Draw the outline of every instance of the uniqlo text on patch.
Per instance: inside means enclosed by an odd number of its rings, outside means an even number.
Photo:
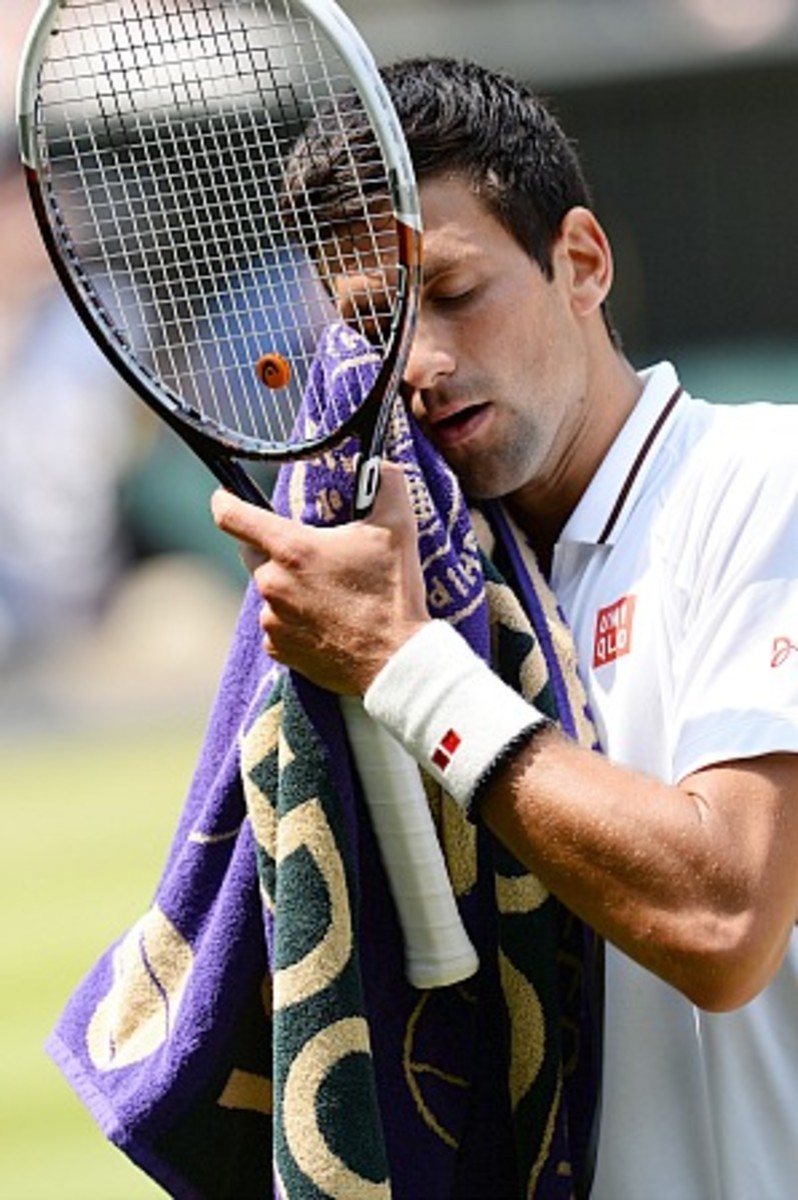
[[[593,664],[594,668],[604,666],[629,653],[632,647],[632,635],[636,596],[629,595],[621,598],[612,604],[599,610],[596,617]]]

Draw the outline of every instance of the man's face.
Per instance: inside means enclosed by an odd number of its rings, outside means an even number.
[[[537,496],[562,485],[587,429],[587,355],[581,326],[572,306],[572,264],[557,243],[554,248],[554,280],[546,279],[539,267],[460,178],[430,179],[421,189],[424,235],[424,272],[419,324],[406,371],[405,388],[413,412],[425,432],[457,474],[471,498],[488,499],[529,491]]]

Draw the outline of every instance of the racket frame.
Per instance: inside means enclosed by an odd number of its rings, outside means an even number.
[[[136,357],[81,264],[51,188],[46,153],[41,153],[38,81],[48,39],[58,34],[58,16],[68,4],[61,0],[42,0],[27,34],[18,78],[16,103],[19,149],[33,208],[46,248],[59,278],[74,307],[95,342],[134,392],[163,418],[209,468],[217,480],[243,498],[259,504],[268,503],[261,490],[235,460],[240,459],[278,463],[313,457],[341,442],[349,434],[358,433],[360,450],[356,464],[353,517],[367,516],[376,495],[383,442],[409,354],[418,313],[422,233],[420,206],[412,163],[404,135],[373,56],[351,20],[331,0],[290,0],[320,26],[351,75],[351,80],[369,116],[386,163],[398,254],[396,304],[387,350],[367,398],[333,430],[289,446],[268,445],[245,435],[222,430],[206,419],[148,371]]]

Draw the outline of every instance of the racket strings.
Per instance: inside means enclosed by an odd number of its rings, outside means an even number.
[[[204,229],[212,229],[231,242],[239,230],[255,230],[258,224],[244,193],[236,196],[230,175],[214,171],[214,163],[233,157],[237,149],[228,120],[211,115],[200,135],[191,130],[195,109],[210,110],[210,99],[200,74],[194,87],[185,89],[185,78],[172,82],[171,120],[155,125],[155,140],[161,160],[173,164],[165,178],[170,192],[164,212],[170,247],[201,236]],[[258,426],[244,365],[234,358],[226,372],[214,360],[214,346],[219,335],[218,322],[214,329],[213,304],[232,284],[225,276],[225,264],[220,251],[221,240],[212,245],[196,278],[191,281],[191,260],[175,269],[172,287],[173,316],[165,328],[170,370],[163,371],[167,385],[179,392],[186,375],[194,395],[202,397],[206,412],[220,428],[230,423],[230,413],[254,431]],[[226,21],[224,8],[219,10],[224,35],[228,37],[233,67],[228,78],[246,77],[242,59],[251,53],[246,37],[236,40]],[[204,30],[206,41],[205,61],[216,58],[211,26]],[[193,33],[186,28],[185,13],[179,12],[179,40],[186,41]],[[239,156],[247,157],[247,139],[237,138]],[[230,340],[240,334],[240,321],[237,328],[223,329]],[[240,133],[242,128],[241,115],[237,110],[231,115]],[[195,19],[211,13],[207,8],[195,10]],[[229,214],[236,208],[236,228],[231,228]],[[190,284],[185,294],[178,293],[179,283]],[[183,202],[184,196],[193,197],[190,209]],[[211,381],[211,387],[202,387],[205,380]],[[178,139],[189,151],[182,152]],[[250,155],[246,165],[254,168]]]
[[[320,421],[336,429],[367,388],[356,380],[341,392],[343,409],[321,413],[322,396],[313,411],[310,433],[297,426],[297,415],[313,385],[317,349],[326,329],[339,318],[331,297],[340,293],[341,276],[349,281],[345,314],[356,333],[383,355],[395,330],[399,302],[397,236],[384,208],[391,191],[388,170],[361,102],[353,103],[348,71],[314,24],[289,0],[82,0],[65,5],[40,75],[39,126],[50,173],[49,196],[71,257],[138,368],[159,386],[167,401],[239,442],[244,453],[317,436]],[[317,192],[309,184],[286,190],[285,169],[299,137],[315,121],[337,138],[351,192],[334,215],[316,213]],[[286,364],[274,389],[263,386],[254,368],[265,353]],[[343,257],[329,246],[346,246]]]
[[[213,329],[213,303],[220,297],[219,284],[230,289],[233,285],[225,275],[224,260],[213,250],[207,258],[208,278],[196,281],[202,285],[196,289],[196,304],[175,322],[174,339],[182,352],[182,360],[195,392],[201,394],[201,379],[211,379],[215,385],[207,390],[208,411],[218,425],[225,426],[228,411],[235,411],[236,397],[240,397],[241,409],[252,429],[256,428],[255,413],[241,363],[234,358],[228,373],[218,369],[213,358],[213,343],[204,331]],[[172,174],[174,211],[185,217],[185,207],[181,202],[181,196],[195,194],[194,231],[198,237],[203,228],[219,229],[228,240],[236,234],[229,226],[229,213],[236,207],[238,228],[246,238],[246,230],[256,230],[256,221],[245,193],[236,198],[231,177],[214,171],[213,163],[235,153],[233,134],[225,121],[217,122],[212,115],[207,122],[206,133],[194,146],[190,136],[188,142],[192,159],[188,161],[181,155],[173,137],[171,151],[180,186],[176,188]],[[208,107],[209,97],[205,95],[200,81],[197,99],[202,106]],[[177,118],[181,117],[179,97],[174,97],[173,110]],[[180,386],[180,378],[176,376],[168,381],[176,391]],[[245,149],[242,157],[246,160],[246,139],[242,138],[239,144]],[[191,120],[182,121],[182,132]],[[174,134],[174,119],[168,128]],[[246,166],[254,167],[250,159]]]

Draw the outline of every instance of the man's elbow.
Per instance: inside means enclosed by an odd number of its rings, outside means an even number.
[[[691,938],[689,945],[682,947],[681,964],[677,970],[675,984],[691,1002],[703,1010],[714,1013],[730,1012],[747,1004],[766,988],[779,969],[788,945],[791,929],[776,937],[773,928],[763,928],[764,923],[751,913],[739,914],[712,921],[703,938]]]

